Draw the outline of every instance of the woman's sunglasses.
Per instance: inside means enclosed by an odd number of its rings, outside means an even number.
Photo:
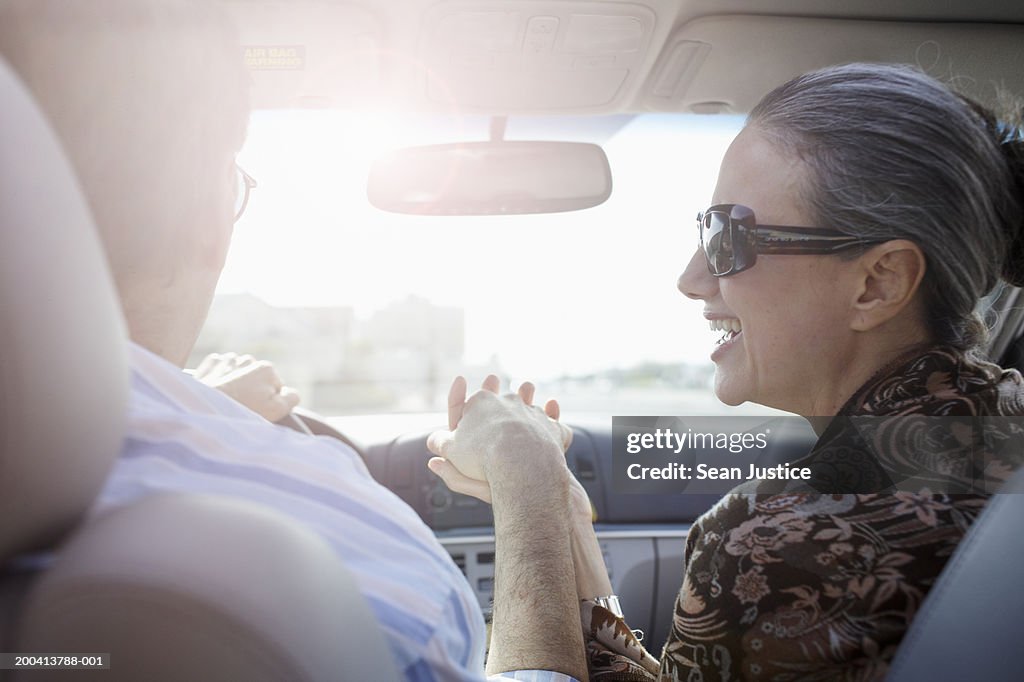
[[[788,255],[815,254],[819,255],[836,253],[854,247],[877,243],[854,237],[830,228],[771,225],[757,224],[753,210],[745,206],[736,204],[719,204],[711,207],[697,215],[700,241],[710,273],[717,277],[732,275],[752,267],[756,262],[757,254],[777,254]]]

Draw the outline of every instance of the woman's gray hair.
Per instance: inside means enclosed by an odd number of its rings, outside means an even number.
[[[927,265],[923,286],[925,311],[933,341],[971,351],[985,339],[985,327],[974,311],[977,303],[1002,277],[1016,286],[1024,283],[1024,157],[1019,129],[1001,128],[992,114],[915,68],[894,65],[854,64],[820,70],[796,78],[768,94],[751,112],[748,123],[806,166],[805,184],[801,198],[815,223],[866,239],[909,239],[924,251]]]

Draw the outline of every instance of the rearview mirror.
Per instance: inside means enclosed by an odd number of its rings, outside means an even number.
[[[398,150],[377,160],[370,171],[367,193],[370,203],[381,210],[398,213],[426,215],[479,215],[549,213],[585,209],[601,204],[610,196],[612,185],[610,168],[604,150],[596,144],[546,141],[490,141],[413,147]]]

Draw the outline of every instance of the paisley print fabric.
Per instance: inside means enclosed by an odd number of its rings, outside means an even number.
[[[629,630],[601,607],[583,608],[582,617],[592,681],[672,680],[703,681],[736,680],[882,680],[905,631],[952,552],[996,488],[1023,462],[1021,420],[1000,418],[1024,415],[1024,383],[1019,375],[944,347],[911,353],[881,370],[846,403],[805,460],[815,469],[816,481],[780,487],[746,484],[730,493],[696,522],[687,538],[683,582],[676,602],[671,630],[657,670],[641,665],[635,640],[602,638],[601,632]],[[837,480],[850,490],[838,490]]]

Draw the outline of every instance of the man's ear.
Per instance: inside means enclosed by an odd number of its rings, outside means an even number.
[[[856,331],[868,331],[907,311],[918,290],[926,269],[926,259],[920,248],[910,240],[891,240],[870,248],[858,260],[858,286],[852,308],[853,317],[850,327]]]

